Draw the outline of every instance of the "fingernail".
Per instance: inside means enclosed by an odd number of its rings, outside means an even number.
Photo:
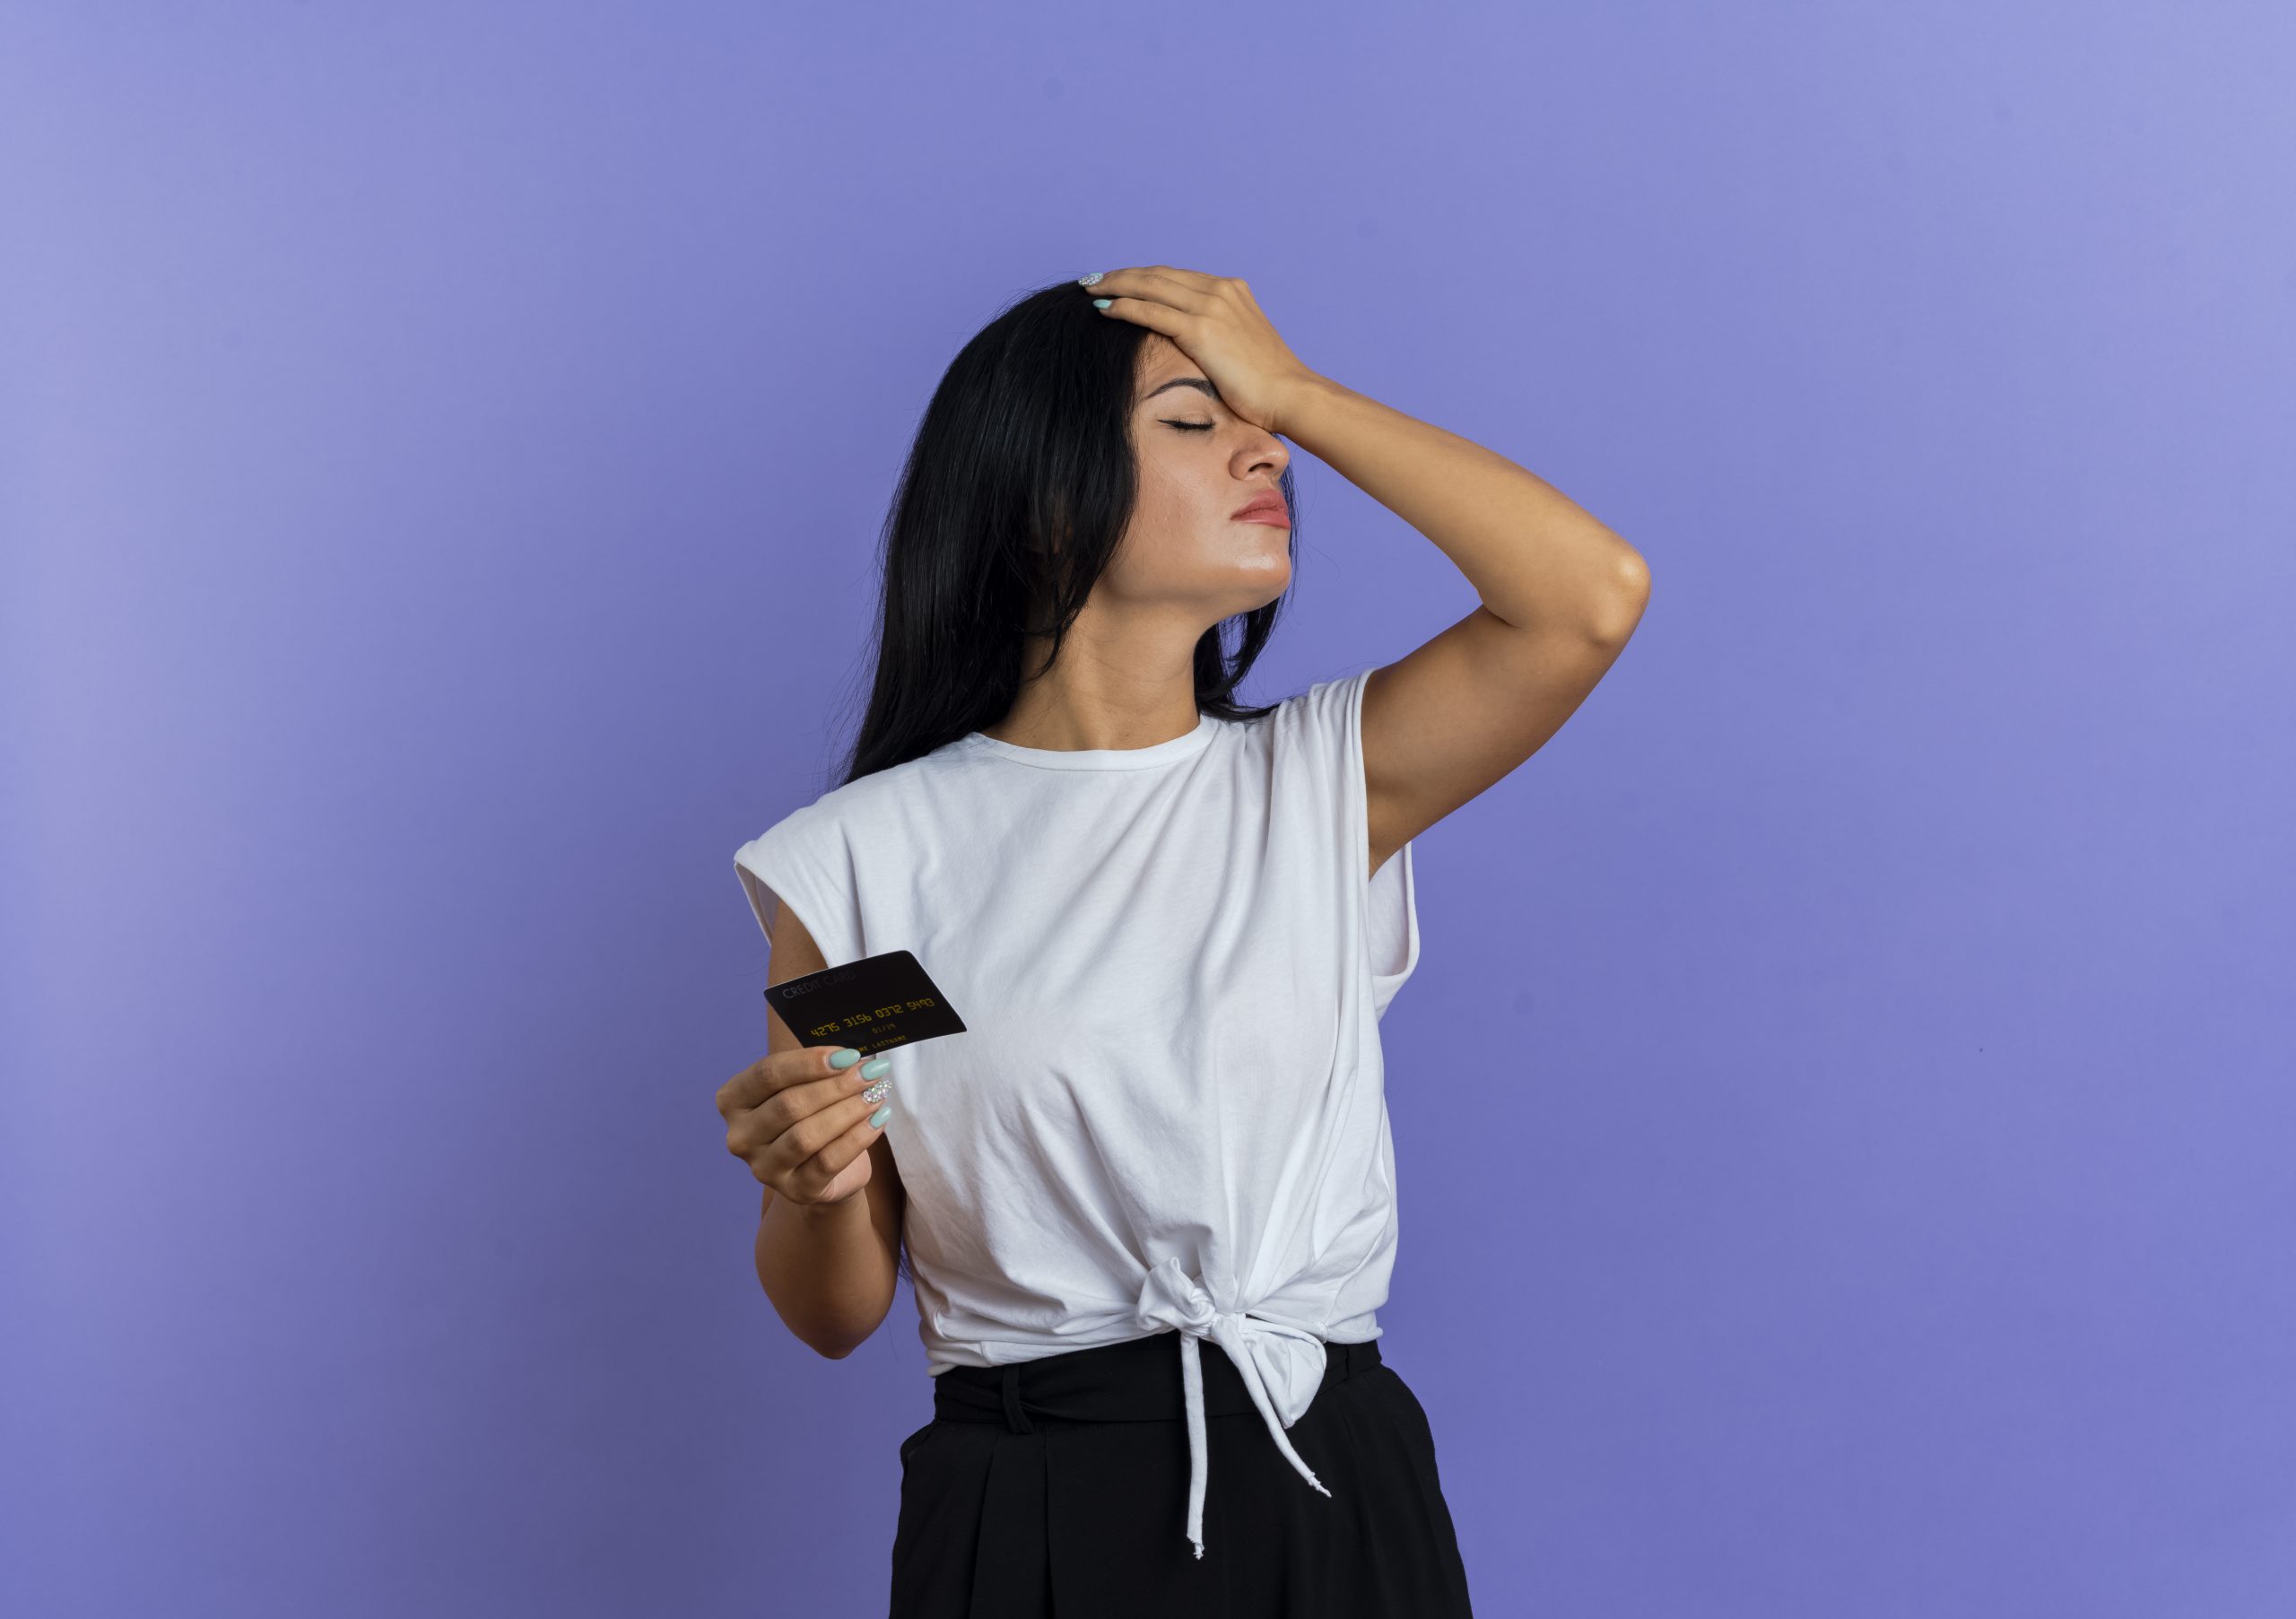
[[[881,1127],[891,1113],[892,1108],[889,1103],[880,1109],[870,1119],[868,1122],[872,1127]]]
[[[1093,272],[1084,276],[1078,278],[1077,283],[1081,286],[1090,286],[1097,283],[1101,280],[1103,272]]]
[[[856,1049],[840,1049],[831,1057],[830,1061],[833,1068],[841,1070],[848,1067],[860,1059],[861,1054]]]
[[[865,1065],[859,1072],[864,1078],[875,1079],[888,1072],[890,1067],[890,1060],[880,1057]]]
[[[863,1099],[873,1103],[883,1101],[890,1086],[890,1078],[878,1080],[860,1093]]]
[[[1091,300],[1096,309],[1105,310],[1110,307],[1112,300],[1106,298],[1097,298]]]

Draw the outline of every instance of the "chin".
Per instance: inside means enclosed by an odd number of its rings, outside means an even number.
[[[1253,583],[1243,593],[1248,599],[1248,605],[1237,611],[1247,612],[1268,605],[1282,596],[1291,582],[1289,567],[1270,574],[1256,575]]]

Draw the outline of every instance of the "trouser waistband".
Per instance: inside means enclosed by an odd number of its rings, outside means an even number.
[[[1084,1422],[1182,1421],[1186,1415],[1184,1392],[1175,1351],[1176,1331],[1165,1331],[1130,1340],[994,1367],[954,1366],[935,1376],[935,1418],[946,1422],[1002,1423],[1013,1432],[1033,1432],[1033,1418]],[[1240,1372],[1218,1344],[1207,1336],[1199,1345],[1205,1414],[1210,1417],[1257,1412]],[[1377,1339],[1350,1344],[1326,1341],[1326,1380],[1343,1380],[1381,1363]]]

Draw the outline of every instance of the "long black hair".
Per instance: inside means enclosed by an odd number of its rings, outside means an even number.
[[[1018,297],[960,350],[925,408],[881,536],[881,600],[871,700],[841,769],[844,783],[906,762],[1004,718],[1019,695],[1030,632],[1051,634],[1054,657],[1120,541],[1134,509],[1138,477],[1130,430],[1139,353],[1149,329],[1094,309],[1090,290],[1068,280]],[[1283,596],[1211,626],[1194,648],[1196,709],[1230,720],[1259,718],[1274,706],[1239,706],[1232,693],[1272,635]],[[1292,515],[1295,557],[1298,513],[1290,465],[1278,482]]]
[[[1051,634],[1053,657],[1126,530],[1138,482],[1130,428],[1139,353],[1149,329],[1098,312],[1088,290],[1066,281],[1021,296],[966,344],[948,367],[922,415],[880,538],[881,596],[871,700],[842,768],[843,783],[908,762],[1005,717],[1018,694],[1031,632]],[[1270,638],[1284,596],[1212,626],[1196,642],[1193,662],[1197,710],[1225,719],[1257,719],[1274,706],[1239,706],[1231,695]],[[1278,482],[1292,519],[1292,549],[1296,561],[1298,508],[1290,465]],[[896,1269],[915,1282],[904,1232],[897,1245]]]

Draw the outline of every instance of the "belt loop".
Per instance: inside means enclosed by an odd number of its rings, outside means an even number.
[[[1013,1432],[1033,1432],[1033,1426],[1022,1410],[1018,1384],[1020,1367],[1018,1362],[1006,1364],[1002,1370],[1001,1386],[1004,1406],[1009,1428]]]

